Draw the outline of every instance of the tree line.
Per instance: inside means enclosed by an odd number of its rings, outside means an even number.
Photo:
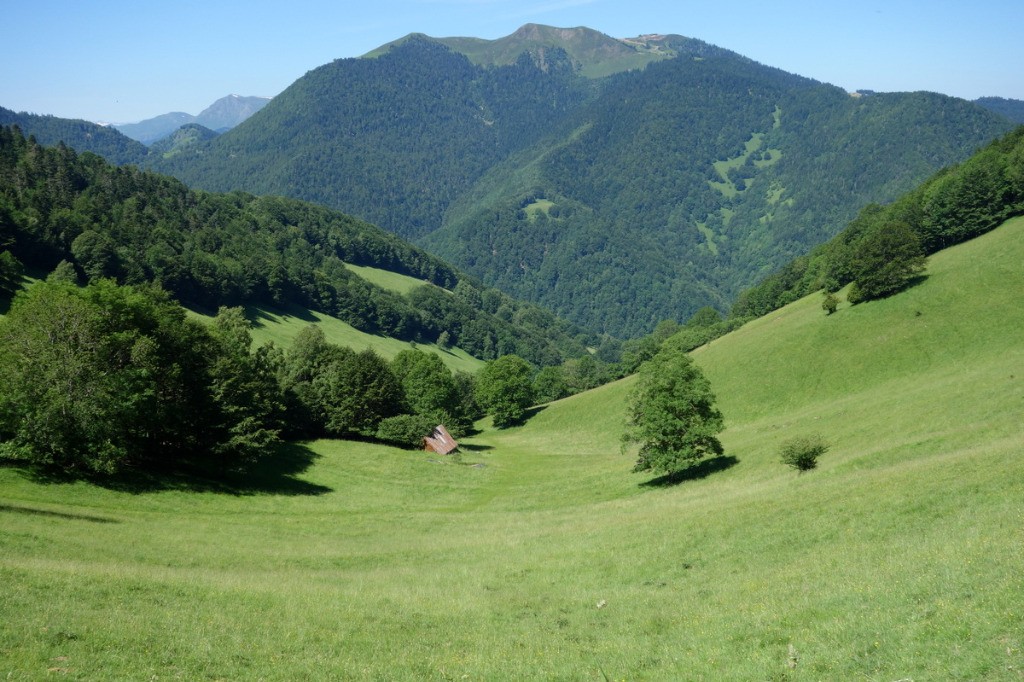
[[[272,453],[281,441],[324,437],[375,440],[413,448],[440,423],[457,438],[467,433],[475,420],[489,413],[500,428],[520,423],[535,399],[532,380],[535,367],[516,355],[503,356],[487,364],[478,376],[450,371],[437,355],[412,348],[400,352],[389,362],[372,350],[357,351],[327,342],[321,329],[313,324],[301,331],[287,350],[270,343],[254,348],[249,324],[239,307],[222,307],[209,325],[190,318],[166,291],[153,284],[121,285],[104,278],[80,287],[60,268],[45,280],[17,292],[7,315],[0,319],[0,458],[82,476],[114,474],[128,470],[163,471],[194,468],[210,471],[243,470]]]

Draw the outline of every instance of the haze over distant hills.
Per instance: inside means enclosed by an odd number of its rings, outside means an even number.
[[[682,320],[704,305],[725,309],[741,290],[840,230],[868,202],[887,202],[1011,128],[1010,120],[969,101],[931,93],[886,93],[854,98],[840,88],[783,72],[698,40],[675,35],[648,35],[622,41],[586,28],[563,29],[530,24],[502,39],[405,37],[357,59],[339,59],[310,71],[253,116],[223,136],[187,147],[171,158],[150,158],[153,167],[203,189],[289,195],[339,208],[414,241],[496,287],[544,305],[586,327],[626,337],[649,332],[660,319]]]
[[[236,126],[261,109],[270,101],[270,97],[242,96],[233,94],[219,99],[196,116],[181,112],[173,112],[135,123],[117,124],[112,126],[129,137],[144,144],[149,145],[168,136],[183,125],[195,123],[216,132],[224,132]]]

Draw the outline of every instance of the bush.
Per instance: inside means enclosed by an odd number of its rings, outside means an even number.
[[[816,468],[817,459],[829,449],[830,445],[819,435],[813,435],[794,438],[783,443],[780,449],[780,457],[783,463],[801,472]]]
[[[821,306],[828,316],[836,312],[838,307],[839,301],[832,291],[826,291],[824,294],[824,298]]]
[[[382,419],[375,435],[379,440],[402,447],[413,449],[422,448],[424,437],[430,435],[437,424],[433,416],[405,414]]]

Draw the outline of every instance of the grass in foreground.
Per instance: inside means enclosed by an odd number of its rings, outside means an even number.
[[[74,679],[515,679],[1018,680],[1024,670],[1024,507],[1024,348],[1019,344],[1024,315],[1017,299],[1024,288],[1024,219],[933,258],[926,282],[898,296],[825,315],[812,295],[698,351],[726,418],[725,455],[670,483],[628,473],[632,460],[617,448],[629,379],[541,408],[524,428],[484,432],[468,442],[463,462],[365,444],[322,441],[296,448],[251,486],[143,485],[118,491],[77,483],[40,484],[16,468],[0,469],[0,675],[19,680],[59,675]],[[833,445],[813,472],[797,475],[778,461],[778,443],[804,433],[822,433]]]

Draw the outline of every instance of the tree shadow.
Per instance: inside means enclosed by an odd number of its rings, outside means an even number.
[[[170,470],[128,471],[114,475],[85,475],[33,468],[21,470],[25,476],[38,483],[67,483],[83,480],[106,489],[132,494],[166,491],[178,491],[212,493],[236,496],[265,495],[320,495],[332,492],[331,488],[296,478],[309,468],[319,455],[302,443],[283,443],[269,456],[243,469],[215,469],[210,465],[187,467]]]
[[[522,421],[516,425],[521,425],[528,421],[541,412],[549,408],[549,404],[543,404],[541,405],[535,406],[527,409],[524,413]]]
[[[475,452],[494,450],[493,446],[480,444],[473,444],[459,443],[459,449]]]
[[[642,488],[659,488],[672,487],[688,481],[700,480],[719,472],[724,471],[738,464],[739,460],[732,456],[720,456],[709,459],[705,459],[680,471],[664,475],[639,484]]]
[[[0,513],[15,513],[31,515],[38,515],[69,520],[76,520],[107,524],[108,523],[120,523],[119,520],[104,517],[55,511],[12,505],[0,504]]]
[[[279,323],[286,318],[293,318],[310,323],[315,323],[319,320],[309,309],[293,304],[286,304],[280,307],[263,304],[245,306],[244,311],[246,317],[255,328],[265,327],[270,323]]]

